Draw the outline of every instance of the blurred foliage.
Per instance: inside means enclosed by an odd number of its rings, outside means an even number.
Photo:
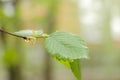
[[[20,63],[20,57],[18,53],[16,55],[16,51],[13,49],[10,49],[6,50],[5,54],[6,53],[3,57],[4,62],[8,65],[10,65],[15,66],[15,65]]]

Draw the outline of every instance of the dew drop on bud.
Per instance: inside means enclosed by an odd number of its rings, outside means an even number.
[[[28,43],[31,41],[27,39],[26,40],[25,38],[25,42]]]
[[[35,44],[36,40],[36,39],[37,38],[33,37],[30,36],[26,38],[25,41],[25,42],[30,44],[31,45]]]

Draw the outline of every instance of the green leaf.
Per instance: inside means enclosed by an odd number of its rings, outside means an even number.
[[[36,30],[38,31],[30,30],[20,30],[22,31],[14,32],[14,34],[19,36],[26,37],[30,36],[33,37],[39,36],[44,32],[41,30]]]
[[[69,60],[74,59],[87,58],[88,56],[88,49],[85,44],[85,43],[79,36],[66,32],[61,31],[57,31],[57,32],[50,34],[48,38],[46,38],[45,43],[45,45],[47,49],[50,54],[59,56],[60,58],[71,59]]]
[[[55,59],[66,66],[67,68],[71,68],[70,64],[70,60],[61,58],[57,56],[54,56]]]
[[[76,77],[78,80],[81,80],[81,74],[80,61],[81,60],[77,59],[72,62],[70,62],[71,69],[73,73]]]
[[[55,59],[66,66],[67,68],[71,69],[73,73],[78,80],[81,80],[81,70],[80,63],[80,59],[71,60],[65,59],[60,58],[56,56]]]
[[[48,38],[46,38],[45,43],[45,45],[49,53],[53,55],[57,60],[72,70],[73,74],[75,75],[78,80],[81,80],[80,61],[81,58],[87,58],[88,56],[88,49],[85,44],[85,43],[79,36],[66,32],[60,31],[56,31],[58,32],[53,33],[48,36]]]
[[[72,70],[73,73],[78,80],[81,80],[81,70],[80,63],[80,59],[71,60],[59,58],[60,57],[55,57],[56,60],[63,64],[68,68]]]

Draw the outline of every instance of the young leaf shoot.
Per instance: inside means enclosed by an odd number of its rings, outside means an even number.
[[[25,39],[26,41],[33,40],[37,38],[45,38],[45,46],[47,50],[53,57],[66,66],[71,69],[73,73],[76,77],[79,80],[81,80],[81,75],[80,60],[82,58],[88,58],[88,49],[84,41],[77,35],[62,31],[58,31],[53,33],[49,35],[48,35],[42,32],[44,31],[40,30],[35,31],[31,30],[23,30],[16,32],[12,33],[5,31],[1,29],[0,28],[0,32],[3,32],[13,36]]]

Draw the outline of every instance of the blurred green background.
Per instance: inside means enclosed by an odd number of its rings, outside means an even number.
[[[9,32],[15,32],[19,30],[27,29],[36,30],[44,30],[44,32],[49,34],[57,30],[61,30],[66,31],[80,35],[86,42],[89,48],[89,59],[87,60],[82,59],[82,72],[83,80],[120,80],[120,25],[120,0],[0,0],[0,28],[5,30]],[[52,58],[47,52],[44,47],[44,41],[43,39],[39,39],[34,42],[31,42],[27,43],[23,40],[9,35],[7,35],[1,32],[0,35],[0,80],[76,80],[71,71],[68,69],[63,65],[53,59]]]

